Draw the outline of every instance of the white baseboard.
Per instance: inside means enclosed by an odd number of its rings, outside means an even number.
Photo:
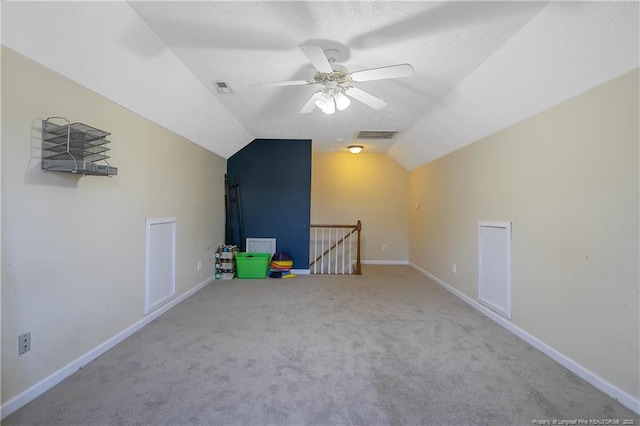
[[[310,270],[308,269],[293,269],[290,271],[294,274],[299,275],[308,275],[310,274]]]
[[[640,400],[630,395],[604,379],[550,346],[515,325],[510,321],[451,286],[425,270],[412,263],[408,263],[411,267],[425,276],[438,284],[474,308],[479,311],[551,358],[563,366],[579,376],[600,390],[618,401],[625,406],[637,413],[640,414]]]
[[[140,320],[101,344],[76,359],[49,376],[7,401],[0,407],[1,419],[3,419],[39,396],[76,372],[92,361],[112,348],[172,308],[212,282],[216,276],[211,276],[191,289],[164,304],[148,314]]]
[[[407,260],[364,260],[360,263],[366,265],[409,265],[409,261]]]

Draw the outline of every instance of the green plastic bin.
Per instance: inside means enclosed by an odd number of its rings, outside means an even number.
[[[241,252],[236,254],[236,258],[237,278],[244,279],[263,279],[267,277],[268,270],[271,258],[271,253],[266,253]]]

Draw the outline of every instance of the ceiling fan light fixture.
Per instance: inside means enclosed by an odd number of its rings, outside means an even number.
[[[364,147],[361,145],[351,145],[347,147],[349,151],[353,154],[357,154],[361,152],[362,151]]]
[[[341,111],[347,109],[353,99],[376,110],[386,107],[387,103],[382,99],[364,90],[347,85],[351,82],[362,82],[412,76],[415,72],[410,64],[400,64],[368,69],[350,73],[347,68],[336,63],[341,51],[332,48],[324,50],[320,46],[311,44],[300,44],[299,48],[315,68],[316,72],[311,79],[268,83],[263,83],[259,85],[276,87],[287,86],[324,85],[323,90],[317,92],[308,99],[299,112],[303,114],[311,113],[316,107],[326,114],[334,114],[336,110]]]
[[[316,100],[315,105],[324,113],[329,115],[335,113],[336,105],[333,97],[327,94],[322,98]]]
[[[348,108],[351,102],[350,99],[341,92],[337,92],[335,96],[335,102],[336,106],[339,111],[343,111]]]

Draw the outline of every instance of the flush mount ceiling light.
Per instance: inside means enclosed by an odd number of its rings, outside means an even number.
[[[351,145],[347,147],[350,152],[354,154],[358,154],[359,153],[363,150],[364,147],[361,145]]]

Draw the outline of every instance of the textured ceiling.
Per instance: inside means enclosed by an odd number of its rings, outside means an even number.
[[[262,138],[311,138],[316,151],[331,151],[349,145],[358,130],[398,130],[405,133],[440,102],[447,93],[474,70],[544,7],[547,3],[489,2],[207,2],[186,4],[175,2],[130,2],[131,6],[158,36],[252,135]],[[384,99],[389,105],[377,111],[355,101],[346,111],[329,116],[316,109],[310,114],[298,114],[300,109],[319,86],[276,87],[252,87],[251,83],[311,79],[316,71],[297,46],[304,43],[339,49],[341,54],[337,61],[351,72],[394,64],[410,63],[416,72],[414,77],[360,83],[355,85]],[[385,152],[396,141],[366,142],[368,150]],[[215,89],[211,80],[227,82],[234,93],[222,96]],[[133,45],[141,54],[153,55],[158,53]]]
[[[233,2],[80,1],[74,2],[2,2],[2,44],[68,77],[90,89],[226,158],[256,138],[311,138],[316,151],[344,150],[359,130],[400,130],[393,141],[363,141],[368,152],[387,152],[408,170],[424,164],[638,67],[639,2],[627,2],[431,2],[377,1]],[[342,51],[337,62],[353,71],[409,62],[416,72],[412,77],[353,84],[389,102],[385,108],[376,111],[354,100],[348,110],[328,116],[317,110],[305,115],[297,113],[317,86],[253,87],[252,83],[311,79],[315,71],[297,45],[307,43]],[[219,95],[211,81],[226,81],[234,93]]]

